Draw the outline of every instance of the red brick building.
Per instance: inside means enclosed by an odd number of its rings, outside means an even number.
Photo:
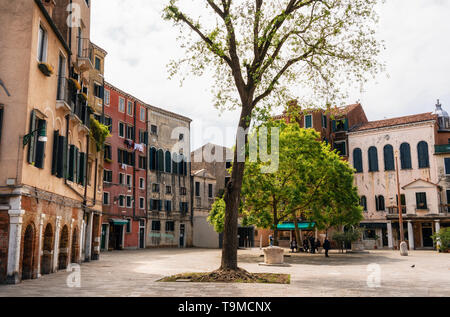
[[[147,150],[148,138],[147,127],[148,115],[147,106],[141,101],[115,87],[109,83],[105,83],[105,105],[104,109],[105,124],[110,126],[111,137],[107,139],[105,146],[103,184],[104,182],[102,237],[101,246],[102,250],[145,248],[145,232],[147,213],[147,188],[146,184],[147,174]]]

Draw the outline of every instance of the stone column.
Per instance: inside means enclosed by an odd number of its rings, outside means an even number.
[[[39,228],[38,245],[38,249],[37,268],[37,276],[38,278],[41,277],[41,257],[43,254],[42,246],[43,232],[43,226],[46,215],[45,214],[41,214],[39,222]]]
[[[86,236],[85,247],[85,261],[88,262],[91,260],[92,248],[92,240],[93,220],[93,214],[91,211],[89,214],[89,219],[86,227],[86,231],[85,238]]]
[[[80,264],[83,260],[83,256],[82,258],[83,252],[83,245],[85,238],[84,240],[85,227],[86,227],[84,219],[83,218],[80,229],[79,246],[79,260]]]
[[[439,233],[440,229],[440,220],[438,219],[436,220],[435,221],[435,233]],[[439,250],[440,244],[440,242],[437,242],[437,247]]]
[[[53,249],[54,249],[53,254],[52,273],[57,272],[58,268],[59,248],[60,233],[61,221],[62,216],[58,216],[56,217],[55,234],[54,245]]]
[[[414,235],[412,221],[410,220],[408,220],[408,232],[409,248],[410,250],[414,250]]]
[[[19,274],[20,270],[20,260],[21,242],[22,230],[23,216],[26,211],[19,209],[10,209],[8,212],[10,218],[9,235],[8,253],[7,274],[7,284],[16,284],[20,283],[21,279]],[[20,198],[19,200],[19,206],[20,204]]]
[[[393,237],[392,226],[392,222],[388,222],[387,225],[388,244],[389,249],[393,249]]]

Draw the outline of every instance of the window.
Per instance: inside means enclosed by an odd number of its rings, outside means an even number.
[[[151,134],[157,135],[158,130],[156,125],[151,125]]]
[[[139,142],[140,144],[144,144],[147,145],[148,143],[148,136],[147,132],[143,130],[139,130]]]
[[[180,195],[182,196],[186,196],[186,188],[184,187],[180,187]]]
[[[422,141],[418,143],[417,151],[418,149],[418,156],[419,168],[430,168],[429,163],[428,144],[424,141]]]
[[[445,169],[445,173],[446,175],[450,175],[450,158],[446,158],[444,159]]]
[[[166,194],[171,194],[172,192],[172,187],[170,186],[166,186]]]
[[[111,134],[112,132],[112,125],[113,123],[111,118],[110,117],[106,117],[105,115],[104,119],[104,123],[107,127],[108,125],[109,131]]]
[[[155,200],[151,199],[150,202],[150,209],[154,211],[161,211],[162,207],[162,205],[161,200]]]
[[[59,67],[58,71],[58,75],[57,96],[57,100],[64,100],[67,94],[65,90],[66,77],[65,72],[66,74],[66,58],[62,55],[60,53],[59,57],[59,61],[58,66]]]
[[[104,98],[104,91],[103,86],[99,85],[95,83],[94,84],[94,94],[97,98],[102,99]]]
[[[200,182],[195,182],[195,196],[199,197],[200,195]]]
[[[83,36],[82,35],[82,30],[80,26],[78,29],[78,56],[81,57],[82,57],[83,49],[83,44],[82,40]]]
[[[385,145],[383,151],[384,155],[384,159],[385,171],[394,171],[395,169],[394,154],[392,145]]]
[[[160,231],[161,229],[161,225],[160,221],[152,221],[152,231]]]
[[[141,189],[145,189],[145,180],[144,178],[140,178],[139,181],[139,188]]]
[[[122,113],[126,112],[125,111],[125,99],[121,97],[119,97],[119,107],[118,111]]]
[[[353,152],[353,162],[354,168],[356,171],[356,173],[362,173],[363,171],[362,152],[360,148],[356,148]]]
[[[95,69],[99,71],[101,71],[101,61],[99,57],[95,56]]]
[[[347,156],[346,145],[346,141],[342,141],[338,142],[335,142],[334,147],[339,155],[342,156]]]
[[[156,150],[153,146],[149,151],[150,152],[149,155],[150,159],[149,166],[150,170],[156,170]]]
[[[377,211],[384,211],[385,209],[385,201],[384,196],[380,195],[381,196],[375,196],[376,208]]]
[[[119,184],[121,185],[125,185],[125,174],[121,173],[119,173]]]
[[[164,151],[161,149],[157,151],[156,160],[156,169],[159,171],[164,172]]]
[[[400,155],[401,165],[401,169],[411,169],[412,167],[411,160],[411,156],[410,145],[407,143],[403,143],[400,147]]]
[[[152,192],[157,193],[161,192],[160,191],[160,184],[152,184]]]
[[[126,139],[133,140],[134,140],[134,127],[132,126],[127,126],[126,133]]]
[[[167,212],[171,212],[172,210],[172,202],[170,200],[166,200],[165,203],[165,209]]]
[[[172,156],[172,173],[174,174],[178,174],[178,164],[177,159],[178,161],[178,155],[177,153],[173,153]]]
[[[111,145],[105,144],[104,149],[104,159],[106,160],[110,160],[111,162],[112,158],[112,150]]]
[[[416,193],[416,197],[417,209],[421,209],[421,210],[425,209],[429,209],[427,207],[427,202],[426,193],[424,192],[418,192],[420,193]]]
[[[146,120],[146,112],[144,107],[140,107],[140,121],[145,122]]]
[[[141,209],[145,209],[145,199],[142,197],[140,197],[139,200],[139,208]]]
[[[189,211],[188,203],[186,202],[180,202],[180,212],[183,213],[188,213]]]
[[[348,131],[348,119],[342,119],[338,120],[333,120],[332,123],[332,130],[333,132],[337,132]]]
[[[327,124],[328,120],[327,122],[327,117],[326,115],[322,115],[322,127],[326,129],[327,129]]]
[[[174,232],[175,230],[175,223],[172,221],[167,221],[166,224],[166,232]]]
[[[109,90],[105,90],[104,93],[104,102],[106,106],[109,106],[110,104],[110,92]]]
[[[127,186],[131,188],[132,186],[132,175],[126,175],[126,182]]]
[[[402,213],[406,213],[406,198],[405,194],[401,194],[401,199]],[[396,205],[398,205],[398,195],[396,195]]]
[[[184,139],[184,134],[180,134],[179,137],[179,139],[180,141]]]
[[[377,148],[375,147],[370,147],[368,152],[369,160],[369,172],[378,172],[379,168],[378,167],[378,161]]]
[[[367,211],[367,200],[366,196],[361,196],[360,200],[360,204],[363,208],[364,211]]]
[[[133,152],[128,152],[124,150],[120,149],[118,149],[118,160],[119,164],[124,164],[130,166],[134,166],[135,162],[135,153]]]
[[[129,116],[133,116],[133,103],[132,101],[128,101],[127,106],[127,113]]]
[[[47,124],[46,121],[37,117],[37,111],[33,110],[31,113],[29,133],[32,133],[30,137],[28,151],[28,163],[29,163],[38,168],[42,169],[44,168],[45,152],[46,139],[42,139],[46,137],[46,128]]]
[[[52,174],[59,178],[66,178],[66,173],[67,151],[67,138],[59,135],[59,131],[54,131],[53,144],[53,151],[52,170]]]
[[[41,26],[43,25],[39,25],[38,42],[38,48],[37,57],[40,63],[41,62],[46,62],[47,58],[47,34],[46,30]]]
[[[146,161],[146,157],[140,156],[139,157],[139,168],[142,169],[146,169],[147,164]]]
[[[124,138],[125,136],[125,124],[121,122],[120,121],[118,126],[119,128],[119,136],[120,138]]]
[[[208,184],[208,197],[211,198],[213,197],[213,184]]]
[[[108,192],[104,192],[103,195],[103,205],[109,205],[109,200],[110,194]]]
[[[172,162],[171,153],[168,151],[166,151],[165,156],[165,172],[167,173],[171,173],[172,167],[171,160]]]
[[[131,219],[127,219],[126,229],[126,233],[131,233],[132,229],[131,221],[132,221]]]
[[[129,208],[132,208],[132,203],[133,201],[132,196],[126,196],[126,202],[127,206],[125,207]]]
[[[305,115],[304,122],[305,120],[304,124],[305,128],[312,128],[312,115]]]
[[[113,175],[112,171],[106,170],[104,170],[104,177],[103,181],[107,183],[112,183]]]
[[[119,195],[119,207],[124,207],[125,205],[125,196],[123,195]]]
[[[371,240],[376,238],[376,233],[374,229],[365,229],[363,235],[364,239],[367,240]]]

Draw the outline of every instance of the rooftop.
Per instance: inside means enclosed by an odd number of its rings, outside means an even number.
[[[352,128],[351,132],[363,131],[368,130],[382,128],[395,126],[407,124],[423,122],[432,120],[436,120],[437,117],[438,116],[430,112],[429,113],[425,113],[405,116],[388,119],[381,120],[375,121],[371,121]]]

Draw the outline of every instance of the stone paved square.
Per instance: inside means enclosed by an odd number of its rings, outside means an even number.
[[[161,277],[186,272],[202,272],[214,270],[220,265],[221,250],[195,249],[151,249],[153,250],[121,251],[102,253],[100,261],[85,263],[81,266],[81,288],[69,288],[66,283],[69,272],[60,272],[42,277],[36,280],[27,280],[18,285],[0,285],[0,296],[51,297],[55,296],[72,297],[84,296],[105,297],[113,296],[150,297],[266,297],[358,296],[390,297],[395,296],[450,296],[450,254],[442,254],[430,251],[412,251],[408,257],[401,257],[398,251],[371,251],[367,253],[358,253],[340,254],[333,249],[328,259],[322,254],[290,254],[286,249],[288,267],[267,267],[258,265],[262,260],[262,251],[258,249],[239,250],[239,266],[251,272],[291,273],[291,285],[261,284],[186,283],[165,283],[157,282]],[[380,269],[380,287],[368,287],[368,278],[372,271],[368,271],[369,264],[378,264]]]

